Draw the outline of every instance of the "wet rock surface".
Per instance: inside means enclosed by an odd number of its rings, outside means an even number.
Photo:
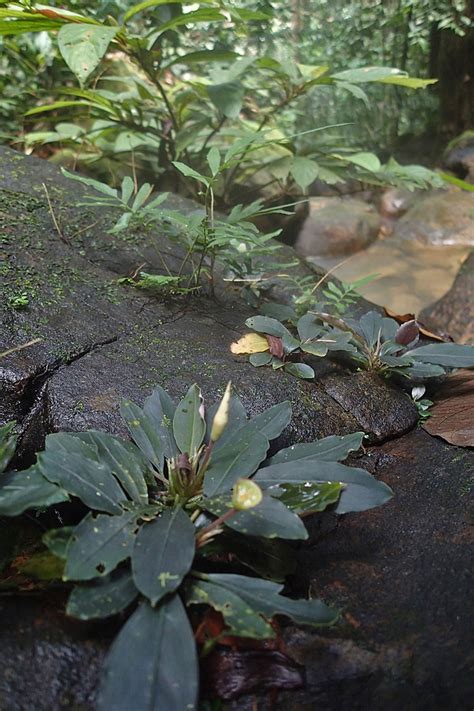
[[[295,248],[298,253],[305,256],[346,256],[357,252],[371,244],[377,237],[380,225],[380,218],[375,209],[363,201],[350,198],[344,199],[333,197],[310,198],[309,205],[309,214],[304,223],[295,244]]]
[[[474,343],[474,253],[471,253],[462,266],[449,292],[442,298],[426,308],[420,314],[420,319],[431,327],[448,333],[453,339],[462,343]]]
[[[0,304],[0,352],[39,336],[41,343],[8,356],[0,362],[0,420],[18,419],[20,434],[19,461],[26,464],[49,431],[95,428],[125,434],[117,411],[120,398],[128,396],[140,404],[158,382],[179,398],[192,382],[198,381],[210,403],[218,397],[231,377],[251,415],[287,398],[293,403],[294,418],[280,445],[365,429],[375,442],[398,436],[366,460],[396,491],[394,503],[368,514],[346,516],[335,529],[334,516],[328,527],[315,521],[311,543],[300,550],[301,569],[290,590],[305,595],[310,587],[313,593],[343,607],[361,626],[346,624],[321,634],[316,646],[327,661],[319,661],[311,636],[295,631],[294,658],[306,666],[306,689],[281,696],[281,708],[311,708],[316,698],[320,709],[378,708],[379,688],[403,695],[406,685],[435,683],[449,669],[458,688],[464,689],[464,667],[458,672],[436,652],[417,677],[391,674],[396,660],[406,660],[406,649],[430,647],[438,630],[447,635],[452,609],[464,620],[464,579],[458,580],[458,562],[451,526],[460,526],[458,517],[464,503],[454,478],[466,475],[457,458],[465,453],[437,442],[434,479],[431,438],[424,432],[400,436],[415,424],[415,412],[407,396],[364,373],[356,376],[325,359],[318,362],[315,383],[309,383],[266,369],[254,369],[242,357],[231,356],[228,345],[244,331],[243,322],[252,312],[232,293],[220,293],[217,301],[200,297],[188,301],[152,296],[115,283],[145,260],[150,271],[164,270],[156,246],[156,235],[133,234],[126,239],[109,237],[106,216],[75,206],[82,193],[48,164],[0,148],[0,217],[6,258],[2,270],[2,298]],[[0,709],[92,709],[99,665],[116,626],[86,625],[65,620],[61,596],[0,596],[0,660],[5,671],[0,682]],[[400,631],[385,620],[410,599],[415,611]],[[168,256],[170,269],[180,259],[179,249],[160,234],[160,253]],[[42,184],[46,184],[63,235],[55,230]],[[435,565],[434,555],[442,541],[446,541],[446,556]],[[23,309],[15,305],[15,297],[24,292],[28,303]],[[442,604],[440,609],[430,594],[435,581]],[[328,680],[321,679],[321,666],[331,670],[336,659]],[[429,595],[430,615],[422,613]],[[342,588],[333,582],[348,576]],[[357,695],[367,703],[353,706]],[[345,672],[345,657],[353,660]],[[434,649],[446,648],[438,640]],[[434,500],[424,493],[427,486]]]
[[[421,196],[399,221],[395,227],[393,235],[396,240],[412,240],[431,245],[443,245],[474,246],[474,196],[472,192],[451,189],[446,191],[432,191],[425,196]]]

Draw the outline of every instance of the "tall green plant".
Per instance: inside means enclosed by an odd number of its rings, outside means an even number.
[[[415,79],[396,69],[381,66],[333,73],[327,64],[310,65],[280,61],[274,57],[242,54],[207,45],[196,48],[195,39],[201,26],[211,31],[222,27],[233,37],[237,48],[243,46],[239,38],[249,22],[267,22],[267,14],[212,0],[205,0],[192,10],[178,4],[166,20],[160,19],[159,9],[168,4],[161,0],[141,3],[130,8],[117,20],[62,10],[20,0],[15,6],[0,10],[0,35],[14,35],[45,30],[55,34],[62,57],[80,84],[80,89],[69,85],[57,88],[58,100],[30,109],[28,117],[45,122],[53,111],[61,119],[56,127],[59,141],[67,142],[68,131],[71,145],[86,147],[83,157],[93,161],[105,150],[110,155],[125,154],[132,160],[149,160],[153,173],[161,176],[162,184],[169,181],[172,160],[182,162],[202,174],[210,147],[217,147],[223,153],[236,145],[234,165],[221,172],[213,191],[223,204],[232,204],[236,183],[253,183],[278,193],[295,185],[302,191],[315,179],[336,182],[352,176],[362,180],[381,184],[392,178],[393,166],[382,166],[373,154],[349,151],[343,146],[320,151],[316,148],[300,154],[299,139],[280,122],[285,110],[310,91],[325,88],[339,88],[359,98],[365,96],[359,85],[375,83],[416,89],[426,87],[432,80]],[[81,122],[82,131],[70,133],[70,116]],[[183,173],[180,179],[191,193],[196,192],[192,183]],[[429,184],[440,180],[427,171],[423,180]],[[54,132],[46,137],[38,140],[54,141]],[[112,52],[115,58],[112,66],[107,58]],[[116,65],[122,68],[117,76]]]

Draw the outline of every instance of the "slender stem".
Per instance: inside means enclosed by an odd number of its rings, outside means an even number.
[[[211,523],[206,527],[200,531],[196,539],[196,544],[198,547],[204,545],[209,539],[209,533],[219,527],[224,523],[235,515],[238,511],[232,508]]]

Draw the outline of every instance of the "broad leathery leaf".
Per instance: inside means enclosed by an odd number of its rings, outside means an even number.
[[[129,619],[114,642],[106,660],[98,702],[98,711],[130,711],[134,709],[142,711],[194,711],[197,707],[198,681],[198,663],[194,636],[184,607],[177,594],[154,609],[145,601]]]
[[[173,422],[176,406],[169,394],[160,386],[156,386],[151,395],[144,401],[143,411],[153,425],[161,440],[164,456],[169,459],[178,453],[178,449],[173,434]]]
[[[323,357],[327,355],[328,349],[328,345],[322,341],[315,341],[310,343],[305,343],[301,345],[301,350],[306,353],[319,357]]]
[[[156,423],[152,419],[147,416],[141,408],[130,401],[124,400],[120,406],[120,413],[126,424],[132,438],[135,443],[148,460],[162,473],[164,462],[164,444],[156,427]]]
[[[405,373],[412,379],[416,381],[432,377],[438,377],[445,374],[445,370],[440,366],[429,363],[425,363],[420,361],[407,368],[403,372]],[[401,361],[398,366],[403,365],[403,356],[397,359]]]
[[[270,495],[275,497],[281,501],[284,505],[299,515],[324,511],[328,506],[337,502],[344,485],[340,483],[321,483],[289,484],[281,484],[276,487],[271,487],[267,490]]]
[[[120,516],[111,516],[104,514],[94,515],[90,512],[74,529],[71,540],[67,548],[67,557],[64,575],[64,580],[89,580],[93,578],[103,576],[114,570],[119,563],[130,557],[135,539],[136,513],[124,513]]]
[[[306,540],[308,536],[307,530],[299,517],[277,499],[270,496],[264,496],[260,504],[250,509],[238,512],[225,522],[226,526],[240,533],[267,538],[279,538],[291,540]],[[209,499],[202,499],[201,507],[219,517],[226,513],[231,507],[231,501],[225,495]]]
[[[206,429],[206,424],[204,418],[204,408],[200,388],[194,383],[189,389],[186,395],[177,406],[173,419],[173,432],[176,443],[179,449],[183,453],[188,453],[191,458],[202,444]]]
[[[291,166],[290,172],[297,184],[304,189],[310,185],[317,178],[319,171],[319,165],[314,161],[308,158],[301,156],[294,156]]]
[[[209,85],[207,89],[209,97],[212,103],[219,111],[222,115],[228,118],[233,119],[237,118],[241,110],[245,93],[245,89],[242,83],[237,80],[214,85]]]
[[[245,323],[248,327],[258,332],[263,333],[282,338],[283,344],[286,352],[290,352],[298,348],[299,343],[292,335],[285,326],[275,319],[265,316],[257,315],[246,320]]]
[[[76,586],[71,593],[68,600],[66,611],[67,615],[83,620],[106,618],[120,612],[133,602],[138,595],[138,591],[134,584],[130,570],[121,570],[111,574],[88,585]]]
[[[357,451],[361,446],[364,435],[364,432],[356,432],[348,435],[338,436],[330,436],[314,442],[308,443],[299,443],[287,448],[281,450],[267,461],[269,465],[285,463],[306,459],[333,462],[343,461],[353,451]]]
[[[231,437],[239,430],[248,423],[247,415],[244,407],[240,399],[236,394],[232,394],[229,405],[228,422],[223,432],[217,441],[213,445],[214,452],[226,445]],[[214,417],[220,404],[220,400],[207,409],[205,414],[208,436],[209,439]]]
[[[451,343],[433,343],[408,351],[404,355],[414,360],[447,367],[458,368],[468,368],[474,366],[474,346]]]
[[[284,370],[294,376],[303,379],[313,379],[315,376],[314,370],[309,365],[302,363],[293,363],[285,363]]]
[[[284,401],[268,409],[255,417],[251,418],[250,423],[254,425],[262,434],[270,440],[272,440],[279,436],[284,429],[289,425],[292,415],[292,407],[290,401]]]
[[[365,470],[346,466],[336,462],[326,462],[316,459],[307,458],[300,460],[271,465],[260,469],[253,479],[262,487],[269,487],[281,483],[330,482],[340,482],[347,485],[342,492],[337,508],[337,513],[345,513],[349,511],[362,511],[383,504],[393,496],[392,490],[385,484],[377,480]]]
[[[204,493],[209,497],[229,490],[239,478],[243,478],[251,476],[265,458],[269,445],[268,438],[249,423],[241,428],[230,437],[226,444],[211,455],[210,463],[204,478]]]
[[[207,155],[207,161],[213,177],[216,175],[219,169],[221,159],[219,149],[214,145],[209,151]]]
[[[37,465],[34,465],[28,469],[21,471],[13,471],[4,473],[0,478],[0,515],[7,516],[16,516],[29,509],[40,508],[46,508],[54,504],[66,501],[70,498],[65,490],[49,481],[42,476]]]
[[[179,507],[172,509],[167,509],[154,520],[142,526],[137,536],[132,556],[132,568],[135,585],[154,605],[167,594],[177,589],[188,572],[192,564],[195,552],[195,529],[187,514]]]
[[[280,595],[283,585],[261,579],[231,574],[210,574],[207,576],[209,581],[239,595],[255,610],[269,618],[279,614],[292,618],[296,623],[317,626],[330,624],[336,621],[338,613],[332,610],[319,600],[293,600]]]
[[[275,631],[271,625],[265,621],[259,612],[251,609],[248,603],[237,594],[212,583],[204,581],[197,581],[192,583],[186,591],[186,605],[191,606],[195,604],[208,605],[222,614],[227,629],[225,632],[233,636],[260,639],[267,639],[275,637]]]
[[[58,36],[58,45],[61,53],[67,65],[75,75],[82,85],[98,65],[104,56],[110,43],[119,31],[118,27],[97,26],[74,23],[63,25],[59,31]]]
[[[0,473],[4,471],[13,456],[15,450],[17,438],[13,433],[14,422],[10,422],[0,427]]]
[[[266,336],[262,336],[256,333],[249,333],[240,338],[237,342],[232,343],[230,347],[231,352],[235,354],[248,354],[261,353],[269,351],[270,346]]]
[[[273,359],[272,355],[268,353],[254,353],[249,356],[249,362],[255,367],[261,367],[267,365],[271,363]]]
[[[59,485],[69,493],[79,498],[89,508],[113,514],[122,514],[122,505],[128,501],[123,491],[107,465],[92,461],[79,454],[67,454],[66,452],[50,450],[47,449],[38,456],[38,467],[42,475],[51,482]]]
[[[326,332],[320,321],[315,319],[314,315],[310,313],[307,313],[298,320],[297,327],[298,334],[302,342],[308,341],[322,336]]]
[[[97,447],[99,461],[106,463],[131,499],[137,503],[144,504],[148,503],[148,494],[145,476],[148,469],[148,462],[136,446],[117,437],[103,432],[91,430],[76,436],[86,443],[91,443]]]

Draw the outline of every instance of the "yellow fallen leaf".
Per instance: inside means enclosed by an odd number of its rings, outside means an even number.
[[[231,352],[235,354],[250,354],[268,351],[270,347],[267,339],[265,336],[255,333],[248,333],[241,338],[236,342],[232,343],[230,347]]]

